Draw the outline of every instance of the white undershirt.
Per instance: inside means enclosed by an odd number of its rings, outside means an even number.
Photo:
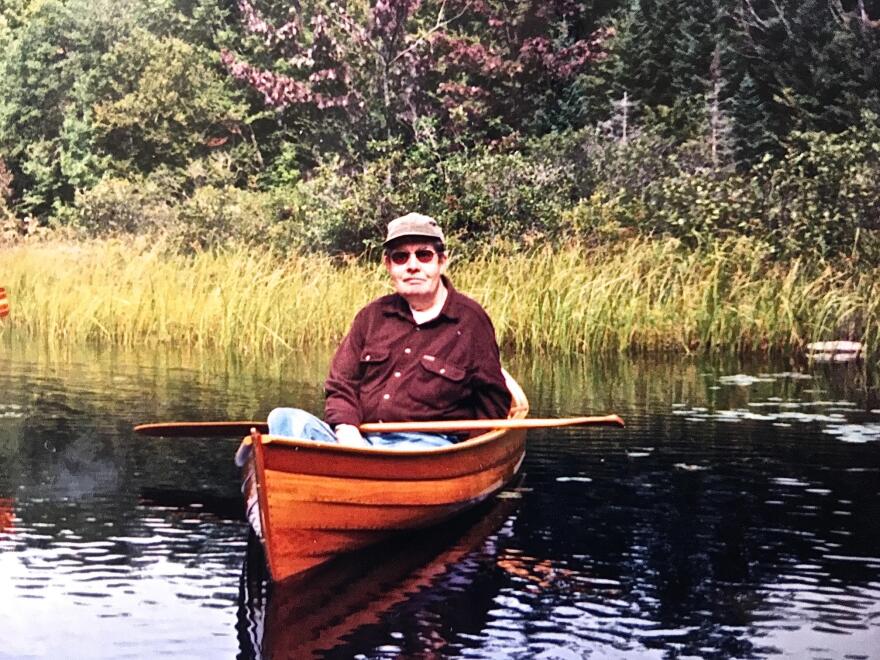
[[[445,287],[442,287],[441,292],[436,302],[430,307],[424,310],[419,311],[410,306],[410,310],[417,325],[420,325],[432,320],[439,315],[447,299],[448,293]]]

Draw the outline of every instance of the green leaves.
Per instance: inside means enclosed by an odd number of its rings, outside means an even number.
[[[160,165],[178,168],[217,149],[228,149],[232,144],[241,143],[248,109],[228,83],[211,64],[210,55],[205,51],[174,37],[158,37],[142,30],[135,30],[131,36],[116,44],[102,63],[105,70],[99,81],[112,88],[93,107],[93,132],[102,150],[114,156],[114,169],[120,173],[131,170],[148,173]]]
[[[73,201],[75,191],[92,186],[107,172],[137,174],[172,169],[184,173],[189,163],[222,151],[241,160],[242,180],[259,159],[246,118],[250,110],[219,68],[216,52],[196,42],[209,24],[222,22],[223,11],[211,11],[214,0],[177,1],[173,0],[49,0],[28,5],[14,30],[0,33],[0,42],[9,39],[0,56],[0,152],[14,173],[17,196],[22,210],[44,215]],[[205,21],[197,30],[182,8]]]

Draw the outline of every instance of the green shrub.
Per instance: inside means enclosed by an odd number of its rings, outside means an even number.
[[[507,241],[532,243],[557,240],[563,231],[560,219],[562,211],[573,203],[574,199],[571,180],[565,168],[537,154],[526,154],[522,152],[494,152],[486,150],[475,155],[455,155],[444,163],[447,174],[446,186],[441,198],[434,200],[438,208],[431,210],[442,218],[449,232],[472,242],[491,243],[495,241]]]
[[[208,250],[226,247],[232,244],[265,247],[267,230],[273,218],[272,197],[264,193],[243,190],[229,186],[224,187],[204,186],[197,189],[179,205],[176,222],[169,227],[168,238],[171,245],[182,252]]]
[[[341,161],[334,160],[321,165],[311,177],[291,187],[274,191],[279,209],[279,219],[269,227],[269,240],[275,248],[283,250],[297,248],[328,253],[352,252],[361,253],[374,246],[384,227],[385,217],[392,217],[396,210],[391,207],[395,192],[386,184],[391,165],[384,161],[369,164],[363,170],[347,172]]]
[[[635,211],[635,204],[625,205],[619,195],[613,197],[603,190],[598,190],[587,198],[581,200],[574,206],[562,212],[560,220],[563,225],[569,228],[573,236],[587,244],[612,242],[634,233],[631,227],[635,218],[641,215]]]
[[[768,189],[765,210],[766,224],[781,254],[809,252],[821,257],[862,255],[875,263],[880,256],[880,140],[880,123],[876,114],[865,112],[861,126],[855,126],[841,134],[811,132],[794,134],[781,163],[765,174]]]
[[[650,221],[651,229],[685,240],[688,245],[704,244],[736,235],[760,234],[763,210],[760,189],[755,187],[756,182],[751,177],[728,173],[719,174],[708,170],[699,170],[695,172],[682,172],[676,175],[662,178],[649,184],[643,194],[646,214]]]
[[[766,246],[766,255],[781,258],[806,255],[819,260],[843,256],[875,263],[880,256],[880,125],[875,114],[865,113],[863,123],[841,134],[793,133],[783,158],[777,162],[768,158],[750,172],[740,174],[730,169],[705,167],[689,156],[687,144],[665,154],[666,165],[645,151],[645,145],[658,143],[640,138],[627,146],[598,152],[610,166],[608,180],[600,181],[591,199],[602,200],[597,204],[580,202],[572,219],[584,228],[600,226],[603,221],[589,218],[591,213],[600,213],[609,200],[614,200],[616,221],[649,235],[669,235],[682,239],[687,246],[704,245],[730,236],[752,235]]]
[[[279,245],[297,245],[331,253],[346,252],[360,253],[378,248],[387,222],[398,215],[415,210],[435,216],[441,222],[452,243],[464,246],[482,243],[551,240],[562,234],[561,215],[575,197],[570,169],[536,155],[485,150],[444,155],[416,148],[408,152],[392,151],[356,170],[347,169],[339,160],[325,163],[308,179],[288,190],[290,217],[272,228],[274,242]]]
[[[76,193],[73,208],[66,212],[72,225],[92,236],[105,236],[124,233],[133,234],[167,228],[176,222],[177,211],[170,196],[148,179],[132,180],[104,177],[93,188]]]

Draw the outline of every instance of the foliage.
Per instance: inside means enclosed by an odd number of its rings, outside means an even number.
[[[0,149],[14,173],[19,192],[31,206],[38,206],[63,193],[59,184],[60,172],[57,163],[58,136],[63,122],[63,98],[67,90],[73,86],[77,74],[82,72],[84,62],[73,64],[65,55],[71,41],[87,42],[88,38],[64,5],[56,1],[43,4],[25,27],[19,29],[11,43],[6,47],[0,67],[0,89],[4,90],[0,103]],[[90,46],[87,50],[93,52],[98,49]]]
[[[363,252],[376,244],[384,226],[383,219],[394,215],[400,207],[397,193],[387,185],[393,160],[371,162],[362,170],[348,173],[340,160],[334,159],[321,165],[312,177],[300,183],[290,192],[284,220],[270,229],[270,236],[275,244],[313,251],[333,253],[346,252]]]
[[[835,256],[862,257],[875,264],[880,257],[880,123],[876,114],[866,112],[863,122],[838,135],[816,132],[794,133],[785,157],[785,165],[773,169],[769,176],[769,191],[764,216],[774,242],[783,254],[790,255],[808,250],[825,257]]]
[[[176,218],[176,210],[169,195],[165,193],[154,183],[146,179],[136,180],[128,180],[105,177],[89,190],[78,192],[70,213],[72,224],[91,236],[104,236],[143,233],[144,231],[165,228],[172,224]]]
[[[321,113],[350,135],[356,131],[360,139],[413,138],[418,120],[428,117],[438,119],[445,133],[468,136],[494,136],[527,127],[537,112],[549,111],[555,86],[564,83],[601,56],[601,45],[608,33],[591,25],[586,9],[568,1],[518,0],[512,3],[433,0],[396,2],[378,0],[365,9],[360,2],[316,2],[307,7],[294,2],[283,21],[275,22],[249,0],[239,0],[238,5],[247,31],[259,38],[252,45],[252,57],[264,63],[253,64],[227,50],[222,59],[234,77],[247,82],[263,95],[266,105],[280,109],[291,108],[296,111],[295,122]]]
[[[178,222],[169,229],[168,239],[171,246],[180,251],[185,252],[221,249],[232,243],[263,248],[263,236],[271,214],[271,208],[266,198],[260,194],[229,187],[218,188],[211,186],[204,186],[196,189],[179,208]]]
[[[740,18],[743,30],[743,51],[752,64],[751,74],[773,94],[770,109],[786,130],[839,132],[858,122],[861,110],[880,112],[880,39],[876,19],[880,18],[880,4],[871,1],[843,2],[828,0],[753,0],[744,5],[745,9]]]
[[[836,0],[711,0],[655,2],[651,0],[637,0],[616,20],[616,38],[607,46],[616,65],[607,70],[604,85],[618,101],[626,91],[637,104],[637,116],[664,115],[676,135],[687,140],[693,130],[693,99],[710,95],[717,84],[719,108],[727,115],[734,140],[736,160],[744,171],[769,154],[780,157],[783,143],[791,131],[814,131],[841,132],[858,121],[862,109],[880,112],[880,34],[877,29],[880,7],[876,1],[840,2]]]
[[[196,252],[238,243],[280,253],[303,249],[331,254],[374,252],[390,217],[417,209],[442,221],[456,250],[476,254],[487,246],[508,253],[577,239],[610,248],[630,236],[673,237],[684,250],[704,249],[745,234],[758,237],[749,243],[768,262],[801,255],[820,262],[843,258],[868,269],[879,259],[877,114],[880,109],[880,4],[875,0],[669,0],[549,0],[371,0],[367,2],[248,0],[0,0],[0,215],[13,235],[33,216],[45,225],[73,227],[91,236],[160,232],[176,250]]]
[[[91,74],[94,81],[105,88],[90,112],[94,139],[102,151],[112,159],[109,168],[116,172],[135,172],[148,173],[160,165],[172,168],[182,168],[192,161],[218,150],[238,152],[235,159],[240,167],[256,167],[255,155],[246,153],[250,148],[247,109],[211,64],[209,53],[173,37],[158,37],[137,28],[130,36],[118,42],[103,59],[101,72]]]
[[[874,264],[879,257],[880,221],[880,127],[876,114],[866,113],[861,123],[838,135],[817,132],[793,134],[780,163],[768,158],[750,174],[723,173],[703,166],[692,168],[680,159],[679,150],[670,161],[675,171],[650,178],[642,188],[627,183],[619,190],[624,210],[621,216],[639,230],[674,235],[692,245],[708,243],[730,235],[751,234],[761,237],[767,256],[788,257],[810,255],[822,259],[844,256],[863,258]]]
[[[12,175],[1,158],[0,161],[0,228],[5,234],[7,226],[14,225],[14,216],[10,208],[10,202],[12,195]]]
[[[287,219],[276,224],[270,231],[273,242],[333,253],[371,251],[378,247],[387,220],[415,208],[439,218],[453,244],[466,251],[490,242],[529,243],[559,239],[564,230],[559,221],[561,211],[575,196],[576,182],[565,162],[555,161],[542,151],[476,149],[471,152],[440,153],[427,144],[419,144],[405,152],[395,149],[369,162],[361,169],[348,168],[339,158],[326,162],[308,179],[298,183],[287,195]]]
[[[487,150],[468,158],[453,158],[445,164],[448,180],[444,196],[438,201],[437,215],[444,218],[451,232],[458,234],[462,243],[491,243],[495,241],[506,241],[527,246],[560,238],[564,228],[560,226],[559,217],[562,209],[570,204],[573,194],[573,182],[559,163],[554,163],[539,153],[527,153],[522,151],[496,152]]]
[[[48,0],[37,4],[14,31],[0,59],[0,149],[15,176],[16,194],[23,209],[45,214],[73,201],[75,191],[94,185],[106,171],[120,171],[131,165],[147,171],[165,166],[178,167],[186,156],[196,157],[211,148],[204,142],[225,137],[232,147],[243,142],[244,107],[218,75],[213,55],[202,47],[171,36],[169,32],[195,36],[200,31],[184,29],[195,20],[220,20],[220,14],[210,11],[211,1],[184,2],[190,18],[171,1],[133,0]]]
[[[297,250],[337,253],[369,253],[377,250],[387,219],[416,208],[441,219],[455,251],[474,254],[489,245],[503,251],[550,243],[560,245],[573,235],[585,242],[610,244],[633,234],[675,237],[691,249],[741,235],[757,236],[752,245],[767,259],[800,256],[828,259],[843,256],[876,264],[880,224],[876,209],[880,207],[880,131],[875,117],[868,113],[863,124],[835,137],[820,133],[799,135],[789,143],[784,166],[768,159],[750,174],[712,168],[709,155],[687,145],[677,148],[656,132],[644,131],[624,146],[593,131],[578,131],[521,143],[514,149],[479,148],[466,152],[449,152],[439,143],[423,142],[404,151],[393,145],[373,145],[378,155],[357,169],[336,158],[327,161],[309,176],[269,193],[243,191],[231,186],[232,180],[202,174],[192,193],[177,192],[152,177],[133,185],[109,179],[77,198],[78,224],[93,233],[161,227],[180,250],[210,249],[230,243],[254,244],[281,253]]]
[[[87,191],[77,193],[75,203],[67,212],[68,223],[89,237],[118,237],[128,235],[151,235],[159,238],[168,249],[183,252],[223,249],[230,245],[252,245],[261,249],[273,246],[267,242],[268,231],[276,210],[273,197],[228,186],[202,185],[181,199],[152,178],[146,177],[134,181],[105,177],[95,186]]]
[[[683,238],[691,245],[709,242],[739,234],[751,234],[760,229],[761,207],[761,191],[753,188],[757,181],[739,175],[715,176],[710,172],[703,170],[694,172],[681,172],[676,175],[652,182],[644,192],[642,197],[646,216],[651,219],[651,225],[656,231]]]

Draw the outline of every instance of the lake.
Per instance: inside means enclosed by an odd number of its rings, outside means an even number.
[[[476,513],[437,529],[346,558],[293,588],[267,589],[259,547],[250,539],[242,511],[233,439],[152,439],[133,436],[131,426],[143,422],[263,418],[274,405],[294,404],[318,413],[328,352],[293,354],[265,361],[167,349],[132,351],[54,346],[7,337],[0,344],[0,650],[0,658],[196,658],[768,658],[880,658],[880,404],[876,373],[857,366],[684,357],[591,359],[560,356],[506,356],[505,363],[530,398],[532,417],[619,413],[628,427],[531,431],[522,479]]]

